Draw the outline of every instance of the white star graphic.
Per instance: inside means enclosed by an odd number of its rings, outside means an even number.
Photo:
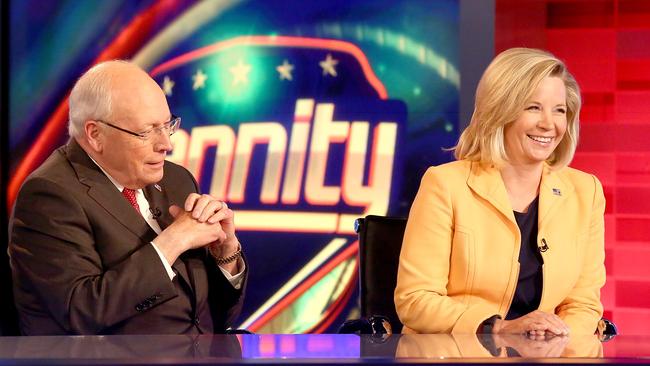
[[[241,58],[235,66],[229,68],[230,72],[233,74],[233,78],[232,85],[235,86],[241,83],[248,83],[248,75],[251,70],[251,66],[244,63]]]
[[[335,67],[338,63],[339,61],[333,58],[331,54],[327,54],[326,59],[322,61],[319,62],[320,67],[323,69],[323,75],[328,75],[328,74],[336,78],[337,74]]]
[[[163,82],[162,88],[164,92],[167,96],[171,96],[172,94],[172,90],[175,84],[175,82],[170,79],[169,76],[165,76]]]
[[[279,74],[280,80],[292,80],[292,73],[291,73],[295,66],[291,64],[285,59],[282,64],[277,66],[276,69],[277,70]]]
[[[193,90],[197,90],[205,87],[205,83],[208,78],[208,76],[204,73],[203,73],[201,69],[198,69],[196,73],[192,76],[193,82]]]

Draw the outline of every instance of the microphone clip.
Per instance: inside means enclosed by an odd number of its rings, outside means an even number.
[[[547,251],[548,251],[549,247],[545,239],[546,238],[542,238],[541,243],[538,247],[539,252],[543,253]]]
[[[149,208],[149,210],[151,214],[154,219],[158,219],[162,214],[160,208],[156,207],[154,208]]]

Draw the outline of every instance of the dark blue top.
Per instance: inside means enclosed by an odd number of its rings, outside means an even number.
[[[534,310],[538,309],[541,298],[543,281],[542,270],[543,260],[538,250],[537,242],[538,224],[538,196],[530,205],[526,213],[521,213],[514,211],[515,218],[519,227],[521,234],[521,242],[519,256],[520,269],[519,273],[518,282],[512,303],[506,317],[507,320],[515,319],[524,315]]]

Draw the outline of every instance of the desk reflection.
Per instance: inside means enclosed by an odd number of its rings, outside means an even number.
[[[607,343],[601,343],[596,336],[580,336],[549,339],[545,341],[532,341],[523,336],[495,337],[491,336],[435,334],[386,335],[318,334],[300,335],[249,335],[149,336],[145,335],[129,336],[64,336],[0,337],[0,364],[32,365],[37,364],[91,364],[95,365],[176,364],[190,365],[212,363],[226,365],[286,364],[289,360],[311,364],[337,364],[342,365],[375,362],[393,364],[428,363],[432,361],[443,364],[464,363],[511,363],[522,359],[533,360],[553,359],[552,363],[574,363],[575,357],[582,357],[581,363],[606,363],[612,360],[616,363],[633,363],[650,360],[650,336],[618,336]]]
[[[167,335],[125,335],[121,336],[48,336],[10,337],[0,338],[0,357],[4,358],[27,359],[120,359],[149,357],[162,358],[217,358],[242,359],[242,353],[239,339],[233,336]]]
[[[21,337],[0,337],[0,360],[5,359],[124,359],[153,358],[158,360],[169,359],[212,359],[216,358],[233,360],[250,359],[305,359],[360,358],[360,337],[355,335],[318,334],[310,335],[270,335],[197,335],[193,336],[177,335],[131,335],[109,336],[43,336]]]
[[[441,334],[413,335],[408,334],[400,336],[395,355],[396,358],[502,358],[514,357],[537,358],[579,357],[599,358],[603,356],[603,346],[597,336],[554,337],[539,341],[530,339],[524,335],[476,335],[472,334],[460,335]]]

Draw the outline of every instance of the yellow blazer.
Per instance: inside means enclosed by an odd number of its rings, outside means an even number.
[[[427,169],[410,212],[400,257],[395,298],[396,311],[405,327],[403,333],[475,333],[481,322],[495,314],[506,317],[517,285],[519,269],[520,234],[503,181],[497,168],[482,168],[477,162],[457,161]],[[600,291],[605,282],[604,251],[604,215],[605,201],[601,184],[595,176],[570,168],[553,171],[545,164],[540,187],[538,219],[538,247],[545,241],[549,249],[543,253],[543,288],[539,310],[559,315],[569,326],[572,334],[593,334],[602,315]]]

